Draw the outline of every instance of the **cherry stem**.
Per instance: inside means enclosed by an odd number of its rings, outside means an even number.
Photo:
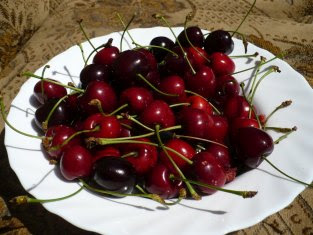
[[[139,121],[135,118],[127,114],[123,114],[123,116],[137,124],[145,129],[149,131],[154,131],[153,129],[145,125]]]
[[[107,44],[102,44],[104,45],[101,45],[94,49],[93,50],[88,56],[85,62],[84,68],[86,66],[89,60],[94,53],[98,51],[97,50],[105,47],[106,45]]]
[[[198,96],[202,98],[207,101],[218,115],[221,115],[221,112],[210,102],[204,97],[201,95],[195,92],[189,90],[185,90],[185,92],[193,95]]]
[[[292,131],[294,131],[294,129],[295,127],[290,128],[276,127],[267,127],[269,126],[263,128],[266,130],[272,130],[279,133],[288,133]]]
[[[42,71],[41,78],[42,79],[44,78],[44,75],[47,68],[50,68],[50,65],[45,65]],[[42,80],[41,83],[41,93],[43,97],[44,95],[44,81]]]
[[[138,77],[142,80],[148,85],[155,91],[160,94],[166,96],[177,97],[180,95],[174,94],[170,94],[163,92],[157,88],[151,83],[142,75],[141,74],[137,74],[137,78]]]
[[[41,139],[41,140],[45,138],[44,136],[37,136],[25,133],[17,129],[11,124],[9,122],[6,117],[7,116],[5,111],[5,107],[3,102],[3,98],[4,97],[0,96],[0,102],[1,114],[2,118],[7,125],[13,130],[18,133],[28,137],[39,139]]]
[[[236,29],[232,34],[231,37],[233,37],[236,32],[237,34],[237,32],[241,26],[248,16],[255,5],[256,4],[256,0],[254,0],[254,1],[249,10],[246,14],[242,21],[241,22]]]
[[[233,34],[237,34],[241,37],[244,47],[245,53],[247,53],[248,42],[247,41],[246,36],[245,38],[244,34],[238,32],[226,30],[228,31],[226,32],[233,33],[232,37],[235,35]]]
[[[96,106],[99,112],[100,113],[104,116],[106,116],[106,115],[103,110],[101,103],[102,102],[98,99],[93,99],[87,104],[89,105]]]
[[[133,44],[138,45],[140,45],[136,43],[130,34],[128,30],[128,29],[130,25],[134,19],[136,15],[134,14],[126,26],[122,19],[121,15],[118,13],[116,13],[124,28],[124,30],[121,37],[120,44],[120,51],[122,51],[122,44],[125,33],[126,31],[128,35],[133,43]]]
[[[141,46],[137,44],[139,46],[135,46],[137,47],[133,49],[136,50],[143,48],[156,48],[167,51],[168,52],[172,54],[177,57],[178,57],[178,54],[171,50],[161,46],[152,45],[146,46]]]
[[[20,205],[28,203],[41,203],[54,202],[64,200],[74,196],[80,192],[84,189],[84,186],[82,186],[76,191],[75,192],[63,197],[51,199],[41,199],[31,198],[25,195],[21,196],[19,196],[15,197],[10,200],[10,203],[12,203],[16,205]]]
[[[187,62],[193,74],[196,74],[196,72],[191,64],[191,63],[188,58],[187,55],[187,54],[184,50],[184,49],[178,39],[168,22],[165,18],[164,16],[158,14],[154,14],[153,16],[154,18],[162,20],[167,26],[170,30],[179,46],[184,56],[184,58]]]
[[[188,103],[177,103],[175,104],[169,105],[170,108],[181,106],[188,106],[192,104]]]
[[[172,158],[167,151],[167,150],[164,145],[160,136],[159,132],[160,128],[160,125],[156,125],[155,128],[156,135],[159,143],[159,145],[166,155],[175,169],[182,179],[186,179],[186,178],[183,173]],[[186,185],[193,198],[197,200],[200,200],[201,198],[196,192],[192,186],[189,182],[185,182]]]
[[[120,157],[120,158],[135,157],[139,156],[138,155],[138,152],[130,152],[125,154],[121,156]]]
[[[222,191],[228,193],[229,193],[240,196],[244,198],[250,198],[254,197],[257,193],[257,191],[247,191],[231,190],[222,188],[207,184],[200,182],[199,182],[192,180],[179,178],[174,176],[175,175],[170,175],[170,179],[174,179],[184,181],[185,183],[188,182],[192,184],[208,188],[214,190]]]
[[[78,21],[77,21],[79,25],[80,29],[82,32],[84,36],[93,49],[96,50],[96,49],[92,43],[91,42],[84,29],[82,24],[83,20],[81,19]]]
[[[43,78],[30,72],[23,72],[22,75],[24,76],[31,77],[43,80],[43,81],[47,81],[47,82],[62,86],[66,88],[68,88],[72,90],[76,91],[80,93],[82,93],[86,90],[81,89],[71,86],[66,85],[62,83],[55,81],[52,80],[47,78]]]
[[[228,147],[227,146],[215,141],[210,140],[197,137],[191,136],[182,135],[178,135],[174,134],[174,137],[180,138],[184,138],[189,139],[197,140],[210,143],[214,144],[219,145],[228,149]]]
[[[271,116],[277,112],[279,110],[289,106],[293,103],[292,102],[291,100],[288,100],[283,102],[278,106],[269,114],[264,122],[264,126],[265,126]]]
[[[275,141],[274,140],[274,144],[279,144],[280,142],[281,141],[287,138],[288,136],[289,135],[293,132],[297,130],[297,127],[295,126],[292,128],[291,128],[290,132],[288,132],[285,134],[281,136]]]
[[[274,169],[288,178],[294,181],[309,187],[313,188],[312,182],[311,184],[310,184],[297,179],[287,174],[278,168],[269,160],[265,157],[262,157],[263,159],[264,160],[274,168]]]
[[[170,206],[175,205],[179,203],[184,199],[186,198],[187,194],[186,190],[183,188],[179,190],[179,197],[173,202],[167,203],[165,204]]]
[[[233,59],[238,58],[245,58],[256,57],[260,54],[257,52],[253,53],[255,54],[251,54],[245,55],[247,54],[243,55],[239,55],[231,56],[229,57]]]
[[[67,98],[68,98],[68,95],[67,95],[63,97],[58,100],[48,114],[47,118],[46,119],[42,124],[42,128],[44,131],[48,129],[48,123],[51,117],[58,106]]]
[[[119,107],[108,115],[108,116],[112,116],[119,112],[121,110],[129,106],[127,105],[129,104],[125,104]]]
[[[251,96],[251,94],[254,88],[256,80],[257,80],[257,75],[258,75],[260,70],[266,59],[265,58],[261,56],[261,60],[256,67],[256,70],[252,80],[252,83],[251,88],[249,92],[248,96]],[[252,97],[248,98],[251,102],[251,98]]]
[[[85,57],[83,48],[81,44],[79,43],[77,43],[78,48],[79,47],[84,63],[85,65],[86,63],[86,58]]]
[[[115,192],[114,191],[102,190],[95,188],[87,184],[84,180],[80,179],[80,181],[87,190],[88,188],[88,190],[102,194],[104,194],[119,197],[132,196],[148,198],[160,203],[164,205],[165,203],[165,202],[159,195],[155,194],[148,194],[144,193],[138,194],[127,194]]]

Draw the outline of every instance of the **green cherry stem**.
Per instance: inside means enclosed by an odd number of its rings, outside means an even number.
[[[29,197],[25,195],[21,196],[19,196],[15,197],[10,200],[10,203],[12,203],[16,205],[20,205],[30,203],[43,203],[54,202],[64,200],[74,196],[80,192],[84,189],[84,186],[81,186],[78,190],[73,193],[70,194],[66,196],[52,199],[38,199]]]
[[[192,104],[188,103],[175,103],[177,104],[173,104],[169,105],[170,108],[182,106],[189,106]]]
[[[129,104],[125,104],[119,107],[115,110],[111,112],[108,116],[113,116],[114,115],[123,109],[129,106],[127,105]]]
[[[41,93],[44,98],[44,81],[42,80],[44,77],[45,72],[47,68],[51,68],[50,67],[49,65],[45,65],[42,71],[41,78]]]
[[[81,44],[79,43],[77,43],[78,48],[79,47],[83,60],[84,64],[86,64],[86,58],[85,57],[83,48]]]
[[[102,102],[98,99],[93,99],[87,104],[89,105],[96,106],[99,112],[100,113],[104,116],[106,116],[106,115],[103,110],[101,103]]]
[[[80,29],[82,32],[84,36],[93,49],[96,50],[96,49],[92,43],[91,42],[89,38],[86,33],[82,24],[83,20],[81,19],[77,21],[79,25]]]
[[[125,33],[126,31],[128,35],[133,43],[133,44],[137,45],[132,37],[128,31],[128,29],[130,25],[134,19],[136,15],[134,14],[126,26],[121,16],[119,13],[116,13],[116,14],[118,17],[124,28],[121,38],[120,43],[120,51],[122,51],[122,44]]]
[[[164,47],[153,45],[145,46],[141,46],[138,44],[137,44],[135,49],[134,47],[134,50],[138,50],[142,48],[149,48],[147,49],[152,48],[156,48],[167,51],[168,52],[172,54],[177,57],[178,57],[178,54],[171,50]]]
[[[256,67],[256,70],[252,80],[252,84],[247,97],[250,102],[252,102],[251,98],[251,94],[254,88],[257,78],[257,77],[259,74],[259,72],[262,66],[265,62],[266,59],[265,58],[261,56],[261,60]]]
[[[121,156],[120,157],[120,158],[135,157],[139,156],[138,155],[138,152],[130,152],[125,154]]]
[[[256,53],[245,55],[237,55],[231,56],[229,57],[233,59],[240,58],[247,58],[256,57],[260,54],[258,52],[254,52]]]
[[[176,135],[175,133],[174,137],[180,138],[184,138],[189,139],[197,140],[210,143],[222,146],[223,147],[228,148],[227,146],[217,142],[210,140],[197,137],[192,136],[180,135]]]
[[[231,190],[222,188],[207,184],[199,182],[192,180],[175,177],[174,175],[170,175],[170,179],[174,179],[184,181],[185,183],[187,182],[191,184],[193,184],[199,186],[205,187],[214,190],[222,191],[228,193],[229,193],[240,196],[244,198],[250,198],[254,197],[257,193],[257,191],[245,191]]]
[[[290,128],[278,127],[272,127],[267,126],[263,128],[265,129],[263,130],[270,130],[280,133],[288,133],[292,131],[294,131],[295,127]]]
[[[18,133],[28,137],[39,139],[41,140],[45,138],[44,136],[37,136],[25,133],[17,129],[8,121],[6,116],[7,116],[5,111],[5,107],[3,102],[3,98],[4,97],[0,96],[0,102],[1,114],[2,118],[7,125],[13,130]]]
[[[297,179],[285,173],[274,165],[275,164],[272,164],[270,160],[269,161],[266,157],[262,157],[263,159],[264,160],[270,165],[277,171],[285,176],[290,179],[294,181],[309,187],[312,188],[313,188],[312,182],[311,184],[310,184]]]
[[[105,47],[106,45],[107,44],[102,44],[104,45],[101,45],[94,49],[92,51],[87,57],[85,62],[84,67],[87,67],[85,66],[89,63],[88,62],[92,55],[100,49]]]
[[[297,128],[295,125],[292,129],[291,127],[291,130],[278,138],[275,142],[274,140],[274,144],[278,144],[283,140],[287,138],[290,134],[297,130]]]
[[[269,119],[279,110],[289,106],[293,103],[292,102],[293,101],[289,100],[283,102],[273,110],[267,117],[264,123],[264,127],[265,126]]]
[[[137,124],[145,129],[149,131],[153,131],[151,132],[155,131],[151,128],[145,125],[139,121],[135,118],[131,116],[126,113],[127,114],[123,114],[123,116],[129,120],[130,120]]]
[[[34,74],[30,72],[23,72],[21,75],[29,77],[31,77],[43,80],[44,81],[45,81],[58,85],[62,86],[66,88],[68,88],[72,90],[76,91],[80,93],[83,93],[85,90],[71,86],[66,85],[61,83],[47,78],[43,78],[40,76]]]

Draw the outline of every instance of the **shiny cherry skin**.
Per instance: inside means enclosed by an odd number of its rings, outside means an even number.
[[[238,82],[233,76],[229,75],[222,75],[224,76],[217,77],[217,84],[216,93],[214,97],[214,101],[219,107],[223,107],[226,102],[229,98],[234,96],[238,96],[240,92],[240,86]]]
[[[48,129],[45,135],[46,139],[44,139],[43,144],[44,147],[51,158],[56,159],[58,160],[66,149],[76,145],[80,145],[81,141],[80,137],[78,136],[77,136],[72,139],[66,144],[61,147],[54,149],[50,149],[54,147],[60,146],[70,137],[77,132],[71,127],[63,125],[57,125],[49,128]]]
[[[131,163],[135,170],[138,175],[144,175],[156,165],[158,158],[158,152],[156,147],[148,144],[128,143],[130,144],[124,144],[123,149],[122,155],[133,152],[137,155],[124,158]],[[139,138],[135,140],[151,143],[151,141],[147,138]]]
[[[211,98],[215,94],[216,84],[216,79],[212,69],[206,66],[202,66],[196,73],[194,76],[191,72],[186,73],[185,77],[186,85],[187,89],[188,89],[206,98]]]
[[[151,40],[150,45],[154,46],[163,47],[170,50],[174,47],[175,44],[174,43],[171,39],[168,38],[163,36],[158,36],[160,37],[156,37]],[[161,62],[164,58],[168,52],[169,51],[164,50],[159,48],[151,47],[151,51],[155,57],[157,61],[157,62]]]
[[[136,181],[136,176],[135,171],[131,164],[127,161],[125,159],[113,157],[113,158],[108,157],[106,158],[102,158],[95,162],[93,168],[92,180],[96,185],[102,189],[112,191],[117,193],[121,193],[128,194],[132,192],[134,188]]]
[[[150,103],[148,107],[141,113],[140,118],[141,122],[146,125],[152,128],[153,128],[157,125],[159,125],[163,128],[165,128],[176,125],[175,124],[175,117],[173,112],[167,103],[162,100],[155,100],[151,103]]]
[[[83,123],[84,127],[84,130],[93,130],[97,125],[100,129],[96,131],[85,133],[88,137],[103,138],[116,138],[120,136],[122,128],[118,119],[114,116],[106,116],[100,113],[90,115]]]
[[[52,99],[58,99],[63,97],[68,94],[67,93],[66,89],[62,86],[57,84],[52,83],[48,81],[39,81],[35,84],[34,89],[34,95],[38,101],[39,103],[44,104],[47,100]]]
[[[149,71],[150,71],[154,70],[153,71],[157,70],[157,61],[153,54],[148,50],[143,48],[140,48],[138,51],[142,53],[145,57],[148,62]]]
[[[134,84],[138,83],[139,79],[137,75],[140,74],[145,77],[148,74],[149,70],[149,63],[145,55],[141,52],[134,50],[127,50],[122,52],[121,52],[114,62],[113,65],[114,78],[121,84],[119,85],[127,86],[136,85]]]
[[[133,86],[126,89],[120,94],[120,102],[119,100],[120,105],[127,104],[128,104],[128,107],[132,113],[140,113],[153,101],[153,97],[152,93],[148,90],[146,88]]]
[[[220,52],[224,53],[228,55],[229,54],[233,51],[234,45],[234,43],[230,34],[227,32],[223,30],[217,30],[212,32],[205,38],[204,43],[204,49],[208,52],[206,53],[211,54],[214,52]]]
[[[222,167],[211,153],[207,152],[200,152],[194,156],[192,169],[196,180],[202,183],[203,183],[219,187],[221,187],[225,184],[226,180],[226,176]],[[215,190],[200,186],[198,186],[198,187],[202,193],[207,194],[212,194],[217,191]]]
[[[81,70],[80,77],[81,86],[84,90],[90,82],[93,81],[97,80],[98,81],[109,82],[110,78],[110,70],[108,66],[101,64],[90,64],[86,66]]]
[[[245,165],[251,168],[255,168],[259,166],[259,164],[263,161],[262,157],[265,157],[269,155],[273,152],[274,146],[273,140],[271,136],[267,133],[259,128],[251,127],[245,127],[239,129],[235,141],[234,140],[236,150],[239,158]]]
[[[93,162],[95,162],[101,158],[108,157],[120,157],[121,155],[120,150],[118,148],[111,146],[96,146],[96,147],[92,149],[92,152]]]
[[[213,109],[209,102],[205,99],[200,96],[196,95],[192,95],[194,96],[189,96],[186,101],[188,103],[190,103],[190,105],[189,107],[202,110],[206,113],[210,115],[214,114],[213,113]]]
[[[191,46],[186,37],[186,33],[189,40],[192,44],[193,46],[197,47],[202,48],[204,44],[204,36],[200,28],[196,26],[191,26],[186,28],[186,32],[183,30],[178,36],[178,40],[183,47],[191,47]]]
[[[214,72],[214,73],[216,76],[220,76],[232,74],[235,70],[235,64],[231,58],[225,54],[224,54],[220,52],[214,52],[214,53],[210,55],[210,66]]]
[[[209,56],[204,49],[198,47],[194,48],[195,47],[188,47],[190,48],[186,48],[185,50],[187,54],[187,56],[191,63],[194,69],[197,70],[208,63],[208,60]]]
[[[107,65],[105,66],[111,67],[117,57],[118,57],[119,53],[119,49],[116,47],[111,45],[112,40],[109,39],[108,43],[106,44],[104,48],[103,48],[97,52],[93,59],[93,63],[96,64]]]
[[[190,71],[190,68],[185,58],[181,49],[182,48],[175,46],[172,50],[178,55],[175,55],[171,53],[169,53],[165,56],[164,61],[165,73],[166,71],[167,75],[178,75],[183,77],[185,73],[185,72]]]
[[[234,139],[236,138],[238,131],[240,128],[249,127],[259,128],[259,125],[257,120],[252,118],[242,118],[238,117],[240,118],[234,118],[236,119],[232,120],[231,127],[231,138]]]
[[[63,176],[66,180],[74,180],[74,179],[87,177],[90,175],[92,167],[92,156],[89,151],[85,148],[79,145],[75,145],[70,148],[67,148],[64,152],[60,160],[60,171]]]
[[[158,70],[152,70],[150,71],[149,71],[145,78],[153,85],[156,87],[159,87],[161,81],[160,74]],[[147,83],[143,81],[139,81],[138,83],[139,85],[147,88],[150,89],[150,87]]]
[[[169,103],[177,103],[184,102],[186,98],[185,87],[185,83],[183,79],[180,76],[176,75],[173,75],[165,77],[161,80],[160,86],[159,84],[159,89],[163,92],[167,94],[170,94],[177,95],[177,97],[165,96],[161,95],[163,100],[167,101]]]
[[[80,97],[79,103],[80,109],[84,111],[85,113],[90,114],[99,112],[98,108],[94,105],[90,105],[89,102],[95,99],[97,99],[101,102],[101,106],[104,112],[110,112],[114,110],[116,108],[117,104],[117,98],[114,90],[108,83],[101,81],[93,81],[88,84],[84,94]]]
[[[230,97],[226,102],[224,108],[224,115],[230,120],[232,120],[236,118],[249,118],[249,116],[250,106],[246,99],[242,96],[232,96],[234,97]],[[251,117],[254,118],[255,118],[254,112],[253,111]]]
[[[160,196],[164,199],[169,199],[177,197],[179,193],[179,191],[183,186],[183,185],[182,181],[178,181],[176,180],[172,181],[170,178],[171,173],[167,167],[160,163],[158,163],[147,175],[145,181],[145,187],[146,189],[149,193],[156,194]]]
[[[193,158],[195,154],[195,149],[189,144],[185,141],[184,141],[180,139],[174,138],[165,143],[165,146],[173,149],[189,159]],[[163,165],[164,164],[173,174],[177,175],[178,174],[176,170],[167,156],[164,151],[160,151],[159,158]],[[168,154],[172,157],[173,160],[182,171],[183,171],[188,167],[188,163],[173,152],[167,150]]]
[[[206,138],[210,140],[215,141],[221,143],[225,143],[226,138],[229,132],[229,126],[227,118],[218,115],[216,116],[211,116],[211,117],[213,121],[213,125],[210,125],[206,134]]]
[[[230,154],[228,150],[229,149],[225,147],[217,144],[211,144],[207,147],[206,151],[213,155],[218,162],[218,164],[222,166],[224,170],[225,169],[229,169],[231,166],[231,159]]]
[[[189,107],[185,107],[179,112],[178,117],[179,122],[182,126],[183,132],[185,135],[197,137],[202,138],[206,138],[207,132],[208,134],[209,127],[213,125],[213,120],[211,116],[210,116],[202,110]]]

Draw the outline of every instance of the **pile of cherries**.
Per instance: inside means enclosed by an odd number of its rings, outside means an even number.
[[[230,34],[222,30],[213,31],[205,37],[199,27],[191,26],[182,31],[174,40],[161,36],[152,39],[149,46],[138,46],[134,49],[122,51],[112,45],[111,38],[103,47],[94,50],[93,62],[85,66],[80,73],[80,86],[76,88],[73,84],[65,85],[53,80],[42,79],[34,86],[34,95],[41,106],[36,110],[35,117],[36,124],[45,133],[42,144],[51,161],[57,164],[63,177],[70,181],[80,179],[92,188],[109,191],[121,196],[132,193],[136,190],[156,194],[165,199],[178,197],[182,189],[187,188],[191,197],[198,198],[197,194],[213,194],[220,187],[234,179],[237,174],[249,168],[256,168],[264,157],[272,152],[274,144],[272,138],[262,130],[255,107],[240,92],[240,85],[232,75],[235,70],[235,63],[228,55],[233,51],[234,43]]]

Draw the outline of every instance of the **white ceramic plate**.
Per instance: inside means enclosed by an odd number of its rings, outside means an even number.
[[[178,205],[165,209],[155,202],[146,199],[129,197],[120,199],[111,199],[95,195],[85,191],[67,200],[43,204],[49,211],[58,215],[73,224],[84,229],[104,234],[198,234],[222,234],[244,228],[260,222],[266,217],[286,207],[305,187],[286,179],[270,167],[267,163],[263,162],[259,168],[244,174],[224,187],[239,190],[257,190],[258,194],[253,199],[245,199],[221,192],[205,197],[200,201],[184,200]],[[268,65],[278,65],[282,72],[272,74],[264,80],[256,94],[256,105],[264,114],[268,114],[279,104],[283,101],[290,99],[294,102],[290,107],[280,111],[271,118],[269,125],[288,127],[297,126],[298,130],[277,146],[269,158],[272,162],[291,175],[304,181],[311,182],[313,178],[313,160],[312,156],[313,146],[311,141],[313,130],[313,94],[311,88],[302,76],[281,60],[277,59]],[[75,183],[65,182],[58,177],[58,173],[48,162],[41,151],[40,141],[18,134],[6,126],[5,142],[11,167],[16,173],[24,188],[37,198],[55,198],[69,194],[77,190],[79,186]],[[34,85],[38,80],[30,78],[22,87],[19,93],[13,102],[8,118],[15,127],[28,133],[37,134],[32,125],[34,108],[31,103],[31,98]],[[48,64],[52,67],[46,71],[46,76],[64,82],[70,81],[68,73],[78,82],[79,71],[83,68],[83,61],[78,47],[74,46],[55,57]],[[143,45],[148,45],[153,37],[163,35],[172,38],[169,29],[160,27],[144,29],[135,29],[130,31],[136,41]],[[112,34],[91,40],[97,46],[103,44],[110,38],[114,39],[114,45],[119,46],[121,33]],[[256,60],[236,59],[236,71],[253,66]],[[248,53],[257,52],[268,59],[273,58],[272,54],[249,43]],[[235,48],[232,55],[244,54],[241,41],[235,39]],[[241,81],[247,79],[252,75],[252,71],[239,74],[236,78]],[[83,44],[86,55],[92,50],[88,43]],[[124,41],[124,49],[132,44]],[[177,35],[183,28],[175,28]],[[40,76],[42,67],[35,72]],[[276,140],[277,134],[270,133]]]

